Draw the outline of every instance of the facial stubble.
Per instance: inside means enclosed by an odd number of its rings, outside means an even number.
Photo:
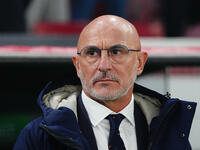
[[[92,99],[102,101],[113,101],[120,98],[120,97],[125,96],[134,84],[136,77],[134,74],[133,77],[129,79],[128,84],[129,82],[128,86],[124,87],[121,86],[121,81],[116,75],[106,72],[101,72],[88,82],[86,81],[83,73],[81,69],[80,71],[79,78],[80,78],[82,85],[82,86],[86,93],[87,92]],[[106,94],[105,93],[103,94],[99,93],[98,91],[93,88],[94,84],[103,78],[105,78],[106,77],[112,79],[112,80],[117,82],[120,86],[120,88],[114,89]],[[109,88],[110,85],[107,83],[102,83],[99,85],[103,87],[100,88]]]

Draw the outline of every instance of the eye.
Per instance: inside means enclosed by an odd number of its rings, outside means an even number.
[[[119,55],[123,54],[123,49],[121,48],[114,48],[110,50],[112,55]]]
[[[97,49],[91,48],[86,50],[85,51],[85,55],[91,57],[99,56],[99,51]]]

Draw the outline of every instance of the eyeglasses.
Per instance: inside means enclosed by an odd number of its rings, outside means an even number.
[[[99,49],[98,47],[94,46],[87,46],[80,50],[82,51],[78,52],[77,53],[77,54],[84,58],[87,62],[91,63],[95,63],[96,62],[101,58],[101,54],[102,50],[107,50],[108,55],[111,59],[113,62],[117,63],[121,63],[126,60],[130,51],[137,52],[138,52],[141,50],[129,49],[124,45],[118,44],[112,46],[107,49]]]

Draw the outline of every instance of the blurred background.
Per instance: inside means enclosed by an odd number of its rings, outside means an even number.
[[[1,108],[0,113],[0,149],[7,150],[11,150],[21,129],[31,120],[42,114],[37,104],[37,96],[47,82],[57,80],[68,80],[70,84],[80,84],[71,60],[72,56],[76,50],[76,45],[79,33],[88,22],[96,17],[106,14],[111,14],[120,16],[127,19],[134,24],[138,31],[141,38],[142,45],[142,49],[150,54],[143,75],[137,78],[137,83],[160,92],[163,94],[170,93],[172,97],[178,97],[183,100],[200,102],[200,17],[199,13],[200,5],[200,0],[1,0],[0,9],[0,68],[1,72],[0,79]],[[200,145],[199,141],[200,137],[200,108],[198,105],[191,130],[190,139],[193,150],[200,150]]]

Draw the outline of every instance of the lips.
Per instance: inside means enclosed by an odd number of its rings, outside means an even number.
[[[99,80],[94,83],[101,82],[116,82],[118,81],[108,78],[103,78]]]

